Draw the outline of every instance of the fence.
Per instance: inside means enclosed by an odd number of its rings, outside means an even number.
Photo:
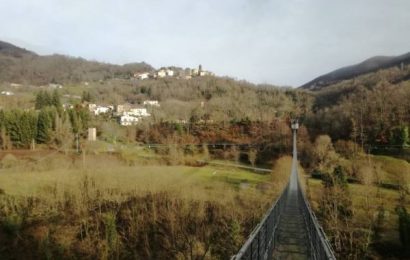
[[[310,207],[310,205],[305,195],[300,186],[299,180],[298,183],[298,193],[299,201],[303,202],[300,203],[302,214],[303,214],[310,242],[310,251],[311,259],[329,259],[333,260],[336,259],[330,244],[326,237],[326,236],[322,228],[318,222],[315,215],[313,211]]]
[[[289,185],[288,184],[277,201],[273,205],[267,212],[262,220],[258,225],[253,231],[243,246],[236,255],[232,257],[232,260],[241,259],[271,259],[276,242],[275,232],[279,222],[280,216],[283,211],[286,202]]]

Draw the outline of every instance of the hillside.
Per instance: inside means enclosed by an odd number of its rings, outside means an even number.
[[[150,65],[143,62],[120,65],[109,64],[93,61],[89,61],[82,58],[77,58],[58,54],[41,56],[32,52],[5,42],[0,41],[0,82],[5,82],[26,83],[38,85],[54,82],[63,84],[68,82],[72,83],[84,81],[97,81],[112,78],[128,78],[136,72],[148,71],[153,69]]]
[[[0,54],[5,55],[16,57],[21,57],[25,55],[38,55],[33,52],[27,50],[16,46],[6,42],[0,41]]]
[[[408,53],[398,56],[376,56],[368,59],[360,63],[350,66],[344,67],[323,75],[318,77],[311,81],[301,86],[300,88],[316,91],[326,87],[337,83],[343,80],[352,79],[352,78],[382,69],[390,68],[395,66],[400,68],[401,66],[410,64],[410,53]]]

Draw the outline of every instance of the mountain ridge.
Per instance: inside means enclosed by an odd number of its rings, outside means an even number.
[[[92,61],[79,57],[73,57],[66,55],[59,54],[45,55],[39,55],[33,52],[4,41],[0,41],[0,82],[28,83],[40,85],[52,82],[65,83],[69,82],[96,81],[105,79],[118,77],[123,78],[128,78],[132,77],[134,73],[153,70],[152,66],[144,62],[137,62],[121,65]]]
[[[349,79],[365,74],[379,70],[388,68],[396,66],[400,67],[401,64],[406,65],[410,64],[410,52],[404,54],[396,56],[375,56],[367,59],[359,63],[352,65],[343,67],[322,75],[310,81],[299,87],[300,88],[314,91],[322,89],[330,85],[340,82],[340,81]]]
[[[20,57],[24,55],[29,55],[38,56],[36,53],[23,48],[17,46],[7,42],[3,41],[0,40],[0,53],[6,55],[8,55],[16,57]]]

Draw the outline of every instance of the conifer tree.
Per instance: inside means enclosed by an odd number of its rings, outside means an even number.
[[[37,137],[36,139],[38,143],[47,143],[50,141],[52,130],[52,126],[53,124],[51,114],[49,110],[45,108],[40,111],[40,112],[38,116],[37,127]]]
[[[52,96],[51,101],[52,99],[52,105],[56,107],[57,108],[61,107],[62,105],[59,92],[57,91],[59,90],[54,90]]]
[[[35,109],[39,110],[39,109],[43,108],[45,103],[44,96],[44,91],[41,90],[38,94],[37,92],[35,103]]]

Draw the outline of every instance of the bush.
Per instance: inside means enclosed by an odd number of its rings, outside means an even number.
[[[1,161],[0,163],[0,167],[3,168],[10,168],[14,167],[18,165],[18,160],[15,156],[11,154],[7,154]]]

